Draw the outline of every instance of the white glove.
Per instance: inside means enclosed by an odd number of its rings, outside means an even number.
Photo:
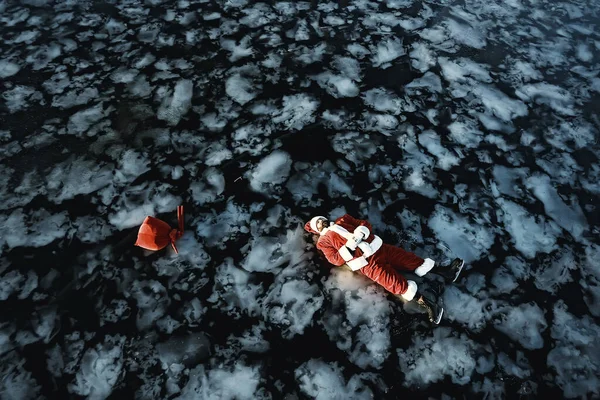
[[[345,245],[347,248],[353,251],[356,250],[357,247],[360,241],[359,241],[354,237],[348,239]]]
[[[358,239],[363,240],[369,237],[370,233],[369,229],[365,226],[363,226],[361,225],[356,228],[353,233],[354,233],[355,237],[360,238]]]

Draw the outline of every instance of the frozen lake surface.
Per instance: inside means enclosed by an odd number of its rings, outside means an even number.
[[[0,308],[0,399],[242,399],[547,398],[600,397],[600,144],[600,2],[594,1],[506,0],[425,1],[253,2],[248,0],[96,1],[0,0]],[[342,216],[345,212],[370,221],[383,240],[441,261],[458,256],[468,261],[460,281],[443,291],[446,313],[439,327],[432,328],[423,316],[406,310],[380,287],[349,271],[329,269],[301,227],[312,215]],[[175,223],[175,208],[185,204],[186,233],[178,242],[179,256],[169,248],[153,254],[131,245],[131,238],[147,214]]]

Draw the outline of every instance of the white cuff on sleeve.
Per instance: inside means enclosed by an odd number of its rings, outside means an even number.
[[[341,257],[347,262],[353,259],[354,258],[352,254],[351,254],[349,250],[346,246],[342,246],[338,251]]]
[[[413,299],[416,294],[417,290],[417,283],[411,280],[407,280],[408,287],[405,293],[401,294],[401,295],[405,300],[409,301],[413,300]]]
[[[434,260],[430,259],[431,258],[426,258],[423,263],[422,265],[415,269],[414,273],[420,277],[421,277],[428,273],[434,266],[435,264]]]
[[[347,262],[347,265],[353,270],[351,271],[356,271],[367,265],[368,265],[368,261],[362,256],[361,256]]]
[[[365,226],[360,225],[353,232],[355,236],[361,237],[361,235],[363,240],[368,238],[370,234],[370,233],[369,229]]]

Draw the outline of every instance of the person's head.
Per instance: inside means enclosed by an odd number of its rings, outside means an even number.
[[[323,216],[314,216],[310,221],[305,224],[305,230],[311,233],[316,234],[323,234],[326,228],[328,228],[330,224],[327,218]]]

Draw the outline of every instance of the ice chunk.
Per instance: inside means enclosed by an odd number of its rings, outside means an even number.
[[[0,78],[4,79],[14,75],[18,73],[21,68],[19,65],[7,59],[3,59],[1,60],[0,61]]]
[[[340,269],[333,269],[331,275],[324,284],[332,299],[332,303],[326,305],[327,307],[320,322],[323,326],[331,340],[335,342],[338,348],[347,352],[349,360],[361,368],[373,367],[380,368],[390,354],[390,305],[384,298],[385,294],[381,287],[369,283],[366,278],[356,275],[349,271]]]
[[[480,223],[473,223],[466,218],[455,213],[451,210],[440,205],[436,205],[435,210],[429,218],[428,225],[436,235],[436,237],[448,245],[456,255],[468,262],[477,260],[487,253],[488,249],[493,245],[495,237],[492,230]]]
[[[95,347],[86,351],[81,361],[81,365],[74,382],[68,385],[69,392],[82,396],[86,396],[90,400],[102,400],[107,398],[112,392],[113,388],[121,376],[123,365],[123,347],[126,337],[118,336],[107,336],[103,344],[99,344]]]
[[[355,57],[359,59],[363,59],[366,55],[370,54],[369,50],[363,46],[357,43],[352,43],[347,46],[347,50]]]
[[[57,212],[51,213],[44,209],[30,210],[25,215],[22,209],[16,209],[9,216],[0,215],[0,247],[5,242],[10,248],[22,246],[41,247],[46,245],[57,239],[65,237],[69,228],[68,223],[69,219],[66,211],[58,213]]]
[[[576,195],[571,195],[571,206],[568,206],[561,198],[555,187],[548,176],[536,174],[528,178],[526,181],[527,188],[532,191],[537,198],[543,203],[546,214],[550,217],[560,226],[569,232],[575,239],[580,240],[582,232],[587,229],[587,221],[580,207]]]
[[[438,327],[429,336],[417,335],[413,336],[413,345],[406,350],[397,350],[399,361],[399,365],[405,376],[403,385],[408,387],[426,385],[443,380],[445,376],[449,376],[454,384],[465,385],[469,383],[476,366],[475,352],[477,345],[466,336],[455,333],[449,328]]]
[[[316,118],[314,114],[320,102],[307,94],[295,94],[297,95],[283,96],[283,109],[279,110],[273,118],[274,123],[282,123],[289,129],[301,129],[306,125],[314,122]]]
[[[343,368],[337,364],[315,359],[311,359],[295,369],[295,377],[299,384],[300,390],[306,394],[309,398],[317,400],[344,399],[365,399],[374,398],[374,395],[369,387],[360,379],[364,374],[354,375],[346,382],[343,372]]]
[[[372,89],[366,92],[362,95],[365,104],[380,112],[389,112],[397,116],[401,111],[402,102],[400,98],[394,94],[382,88],[375,88],[377,89]]]
[[[371,52],[373,53],[372,60],[374,66],[379,67],[397,58],[406,54],[403,44],[402,40],[398,39],[393,39],[389,38],[381,41],[377,46],[371,46]]]
[[[94,130],[90,130],[91,127],[104,118],[105,114],[102,102],[96,105],[73,114],[69,119],[67,126],[68,133],[80,136],[86,134],[90,136],[96,133]]]
[[[226,93],[235,101],[239,104],[243,105],[255,98],[258,93],[257,89],[260,88],[260,84],[258,87],[251,84],[250,80],[241,76],[240,74],[235,74],[227,79],[226,84]]]
[[[336,98],[345,97],[356,97],[359,93],[359,89],[355,83],[351,79],[328,72],[324,72],[316,76],[316,80],[320,86],[326,90],[331,95]]]
[[[501,320],[494,322],[496,329],[510,337],[514,341],[520,343],[523,347],[530,350],[537,349],[541,349],[544,345],[544,340],[540,334],[548,327],[548,325],[544,316],[544,311],[536,304],[532,302],[528,304],[522,304],[516,307],[509,308]]]
[[[32,64],[32,70],[39,70],[44,68],[56,58],[61,55],[61,48],[59,44],[53,42],[48,45],[34,46],[36,50],[28,55],[26,59],[26,63]]]
[[[272,187],[283,184],[289,176],[292,161],[288,153],[277,150],[261,160],[259,164],[253,170],[250,175],[250,185],[252,189],[258,192],[270,192]]]
[[[529,101],[533,101],[539,104],[546,104],[560,114],[571,116],[576,115],[576,113],[573,108],[574,105],[572,97],[569,91],[558,86],[544,82],[525,85],[516,90],[516,95],[523,100]]]
[[[5,90],[2,94],[6,106],[11,113],[13,113],[27,109],[30,106],[29,101],[40,97],[34,95],[37,93],[34,88],[26,86],[18,85],[9,90]]]
[[[411,59],[411,65],[416,69],[422,72],[426,71],[435,64],[436,60],[434,55],[425,43],[417,42],[412,45],[413,48],[409,55]]]
[[[457,322],[465,326],[470,330],[474,332],[479,332],[483,330],[491,319],[499,312],[506,308],[506,304],[503,302],[492,300],[486,292],[471,294],[464,292],[455,286],[451,286],[445,290],[443,296],[445,307],[445,317]]]
[[[234,40],[226,39],[221,39],[221,46],[226,50],[232,52],[228,60],[232,62],[235,62],[242,58],[250,56],[254,53],[254,51],[250,44],[251,40],[251,36],[246,36],[239,42],[239,46]]]
[[[47,187],[48,193],[48,198],[55,203],[60,203],[65,200],[72,199],[78,195],[83,194],[90,194],[112,183],[114,170],[107,165],[102,165],[95,161],[82,157],[78,158],[70,158],[54,167],[47,177],[48,181]]]
[[[498,214],[499,219],[502,220],[506,229],[511,235],[515,243],[515,247],[528,258],[534,258],[537,252],[550,252],[555,249],[555,245],[557,238],[560,234],[560,230],[555,223],[533,215],[529,213],[521,206],[511,201],[503,199],[497,199],[496,201],[499,205],[502,212]]]
[[[442,91],[442,87],[441,80],[438,75],[431,72],[426,72],[423,76],[414,80],[405,86],[409,93],[416,91],[414,89],[424,88],[429,90],[429,92],[434,93],[439,93]]]
[[[0,365],[0,376],[3,376],[0,380],[0,394],[3,400],[33,400],[43,398],[40,392],[41,387],[31,373],[24,368],[25,360],[18,356],[17,352],[10,352],[6,355],[3,354],[2,361]]]
[[[303,334],[305,329],[313,323],[313,317],[317,311],[321,309],[324,299],[320,287],[316,284],[312,284],[303,279],[291,279],[289,278],[282,283],[278,278],[277,283],[269,292],[265,300],[265,304],[263,314],[268,321],[280,327],[282,337],[289,339],[297,335]],[[302,239],[303,234],[300,228],[295,233],[297,238]]]
[[[193,93],[193,82],[187,79],[183,79],[178,81],[173,92],[172,96],[167,96],[163,101],[157,112],[157,118],[164,120],[170,125],[173,126],[177,125],[180,121],[187,113],[191,105],[191,101]]]
[[[202,365],[191,370],[189,374],[189,381],[182,390],[180,396],[175,398],[177,400],[195,400],[199,398],[207,400],[233,399],[240,400],[253,400],[261,398],[268,398],[264,388],[259,388],[263,379],[261,375],[261,371],[259,366],[249,366],[239,360],[232,365],[219,365],[212,369],[208,370]]]
[[[433,131],[429,130],[422,133],[418,136],[419,143],[424,146],[427,150],[438,158],[437,165],[444,170],[448,170],[453,167],[460,164],[460,159],[442,146],[440,137]]]
[[[91,100],[98,97],[98,90],[95,88],[91,88],[89,87],[82,90],[75,90],[68,92],[61,96],[55,96],[53,99],[52,106],[60,108],[69,108],[80,105],[87,104]]]
[[[600,345],[598,341],[600,334],[600,327],[588,316],[578,318],[569,313],[564,302],[560,300],[554,305],[554,322],[551,329],[551,336],[555,343],[553,347],[548,354],[547,359],[548,366],[556,371],[555,383],[563,390],[563,395],[567,398],[595,397],[599,395],[600,379],[598,372],[600,368],[600,362],[597,356],[600,352]]]

